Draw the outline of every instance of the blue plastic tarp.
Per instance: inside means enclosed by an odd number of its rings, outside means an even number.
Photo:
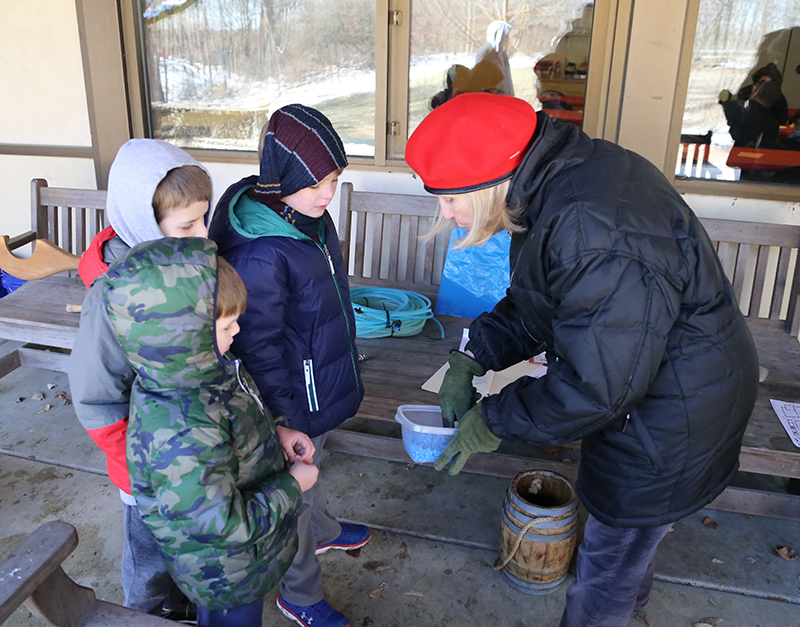
[[[467,237],[464,229],[456,228],[452,232],[435,309],[435,314],[473,318],[486,311],[490,311],[505,295],[510,283],[509,249],[511,239],[506,231],[495,234],[483,245],[457,249],[453,248],[455,241]]]

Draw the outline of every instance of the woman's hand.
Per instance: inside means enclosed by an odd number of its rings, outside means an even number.
[[[434,466],[436,470],[441,471],[450,461],[449,475],[455,475],[459,473],[466,463],[469,457],[474,453],[495,451],[501,443],[501,439],[494,435],[485,424],[480,402],[466,412],[458,424],[458,430],[454,438],[444,449],[435,461]]]
[[[277,431],[285,459],[291,462],[297,457],[304,463],[308,464],[312,462],[315,451],[315,448],[309,437],[304,433],[282,426],[277,426]]]
[[[464,353],[457,351],[451,351],[449,359],[449,367],[445,375],[438,394],[439,401],[442,413],[443,427],[453,428],[455,423],[481,398],[473,385],[473,377],[484,375],[486,371],[476,360]]]

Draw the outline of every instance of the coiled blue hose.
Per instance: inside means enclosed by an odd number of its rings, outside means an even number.
[[[445,336],[443,326],[433,315],[431,301],[422,294],[400,289],[356,286],[351,288],[351,300],[356,322],[356,336],[364,338],[397,337],[408,337],[420,334],[426,321],[430,318],[439,326],[442,340]]]

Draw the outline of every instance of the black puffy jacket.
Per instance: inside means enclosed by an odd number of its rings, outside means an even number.
[[[570,125],[553,124],[540,112],[536,137],[511,183],[508,206],[517,209],[526,232],[512,236],[511,255],[512,278],[507,297],[472,323],[467,347],[485,367],[497,370],[529,357],[545,344],[550,368],[545,378],[522,378],[483,402],[485,422],[497,436],[538,445],[552,445],[582,439],[578,492],[587,509],[601,522],[616,527],[648,527],[672,522],[708,504],[728,485],[737,469],[742,437],[756,398],[757,357],[750,333],[709,239],[695,215],[661,173],[645,159],[614,144],[590,138]]]

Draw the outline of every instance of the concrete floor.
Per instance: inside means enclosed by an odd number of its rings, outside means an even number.
[[[331,494],[330,512],[339,518],[369,524],[374,530],[373,540],[355,556],[333,550],[321,556],[327,599],[357,626],[394,627],[424,627],[464,625],[557,626],[563,608],[565,585],[547,596],[532,596],[516,592],[492,566],[497,556],[500,531],[499,512],[509,480],[463,473],[453,479],[426,466],[385,461],[334,452],[324,453],[322,478]],[[0,380],[0,558],[13,550],[27,534],[46,521],[60,519],[76,526],[81,544],[64,563],[64,571],[80,584],[92,587],[103,601],[122,602],[119,563],[122,547],[122,520],[118,492],[105,477],[104,459],[77,422],[73,409],[54,394],[68,390],[66,375],[22,367]],[[632,626],[688,627],[706,618],[724,618],[723,627],[783,627],[800,625],[800,563],[773,556],[773,545],[798,546],[797,521],[703,510],[677,523],[658,551],[655,587],[644,619],[634,619]],[[275,609],[275,590],[267,596],[263,625],[293,625]],[[23,606],[5,624],[11,627],[42,625]],[[716,530],[701,524],[706,515],[717,520]],[[36,392],[45,394],[45,400],[32,400]]]

